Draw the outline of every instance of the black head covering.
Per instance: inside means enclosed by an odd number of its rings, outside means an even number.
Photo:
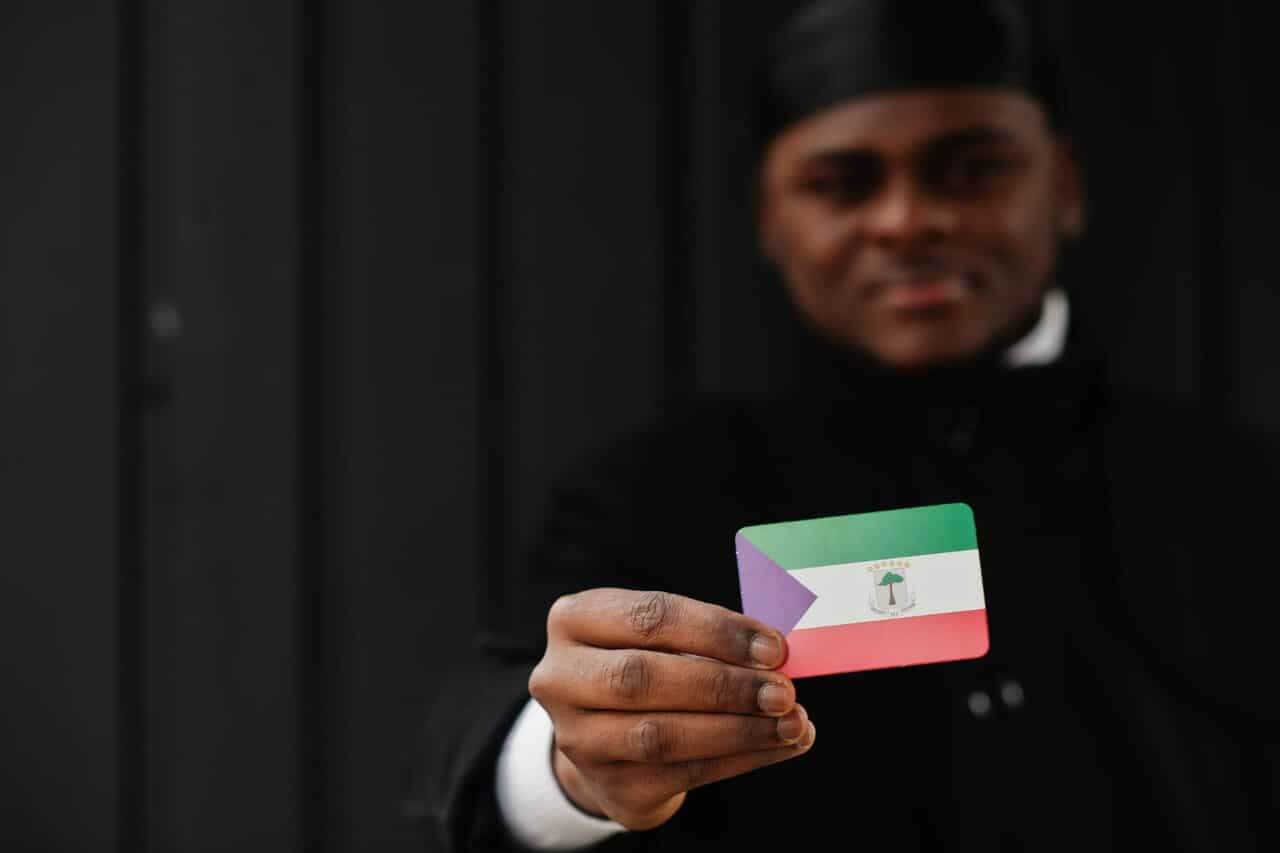
[[[804,8],[787,22],[772,44],[764,80],[760,118],[761,140],[768,140],[787,125],[841,101],[871,93],[904,89],[967,86],[1012,88],[1026,92],[1040,101],[1053,128],[1062,131],[1065,121],[1065,94],[1058,68],[1043,32],[1029,19],[1026,10],[1014,0],[826,0]]]

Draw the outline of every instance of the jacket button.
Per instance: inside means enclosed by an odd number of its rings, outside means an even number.
[[[1005,706],[1011,710],[1015,710],[1019,708],[1024,704],[1025,698],[1025,694],[1021,685],[1016,680],[1007,680],[1000,686],[1000,696]]]
[[[992,701],[990,696],[986,692],[978,690],[970,693],[967,699],[967,705],[970,712],[975,719],[984,719],[990,715],[992,708]]]

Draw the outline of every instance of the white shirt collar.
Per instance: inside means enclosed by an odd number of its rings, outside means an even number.
[[[1004,352],[1003,361],[1007,367],[1016,368],[1046,365],[1055,362],[1061,355],[1065,347],[1070,316],[1069,305],[1066,295],[1062,289],[1049,289],[1044,295],[1040,316],[1035,326],[1023,337]]]

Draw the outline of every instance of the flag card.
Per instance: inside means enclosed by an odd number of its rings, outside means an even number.
[[[788,658],[780,671],[794,678],[977,658],[986,655],[989,645],[985,603],[973,511],[967,504],[955,503],[742,527],[735,536],[743,612],[778,629],[788,640]]]

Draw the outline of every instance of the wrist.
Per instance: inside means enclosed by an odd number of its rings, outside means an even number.
[[[550,717],[536,701],[530,700],[517,718],[502,747],[495,772],[495,796],[505,826],[522,850],[583,850],[626,829],[618,823],[590,816],[570,799],[556,776],[553,759],[554,728]]]
[[[682,792],[664,802],[650,811],[642,813],[630,813],[626,816],[608,814],[591,792],[590,787],[576,765],[552,742],[552,765],[555,777],[564,795],[575,807],[585,814],[595,818],[613,821],[631,830],[644,830],[651,829],[669,820],[682,806],[686,795]]]

